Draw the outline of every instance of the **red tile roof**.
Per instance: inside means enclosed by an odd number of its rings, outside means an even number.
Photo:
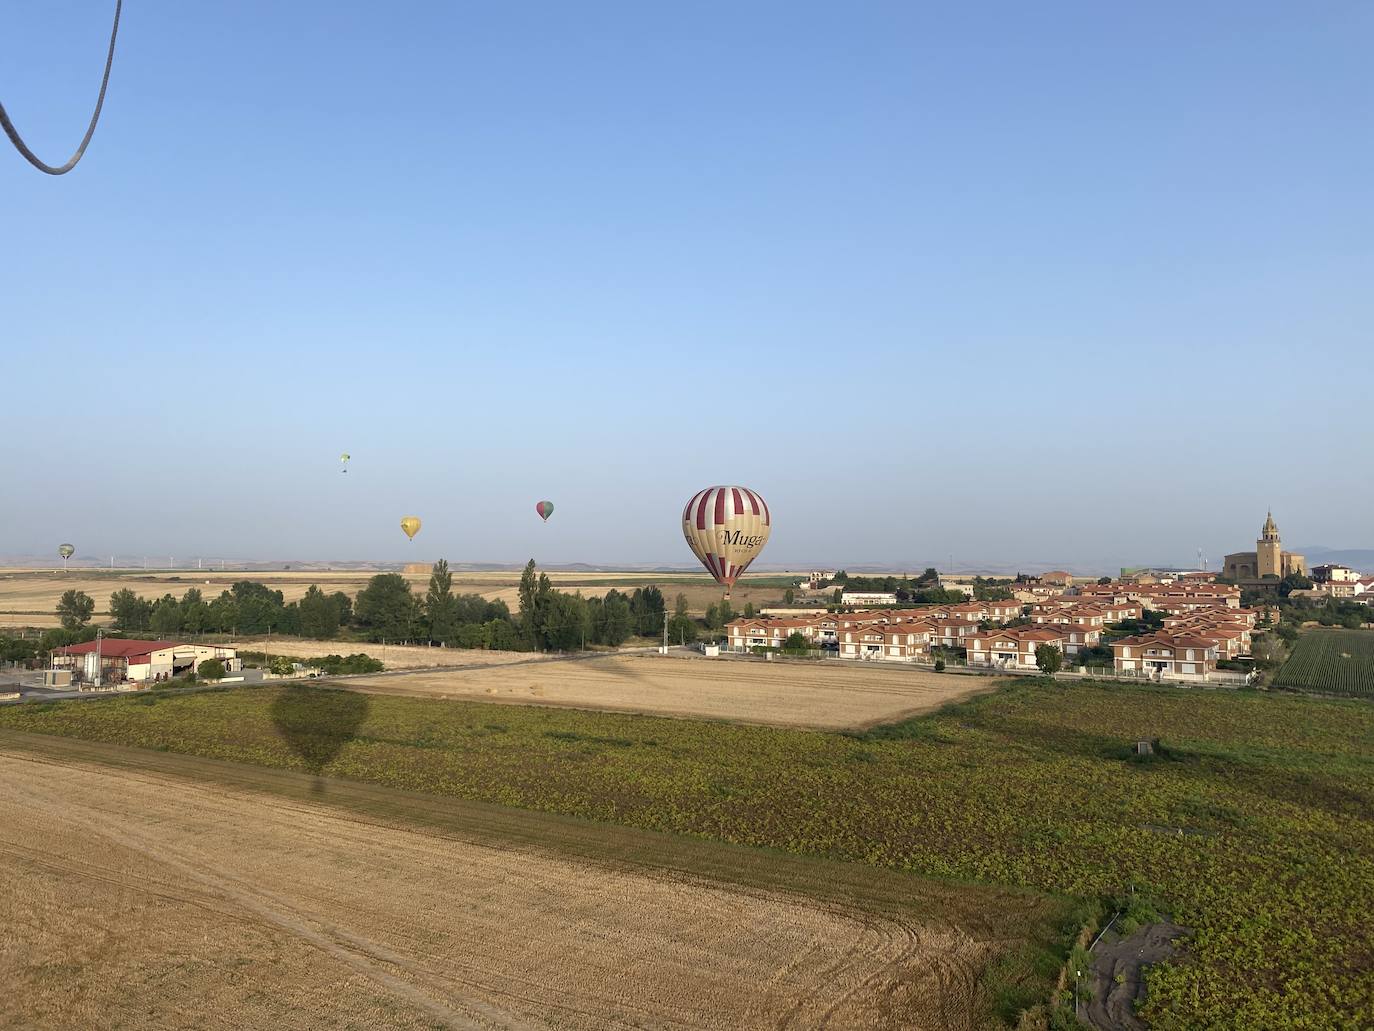
[[[179,642],[112,638],[105,638],[100,643],[101,657],[125,657],[145,655],[151,652],[176,647]],[[70,655],[90,654],[96,652],[97,642],[93,641],[57,649],[57,654]]]

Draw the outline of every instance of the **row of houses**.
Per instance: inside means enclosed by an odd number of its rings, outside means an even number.
[[[1084,650],[1101,646],[1106,627],[1143,618],[1146,607],[1164,613],[1162,629],[1111,641],[1113,669],[1124,674],[1202,677],[1213,673],[1218,661],[1248,654],[1259,610],[1239,608],[1239,593],[1229,586],[1198,581],[1171,585],[1087,585],[1083,590],[1042,597],[1028,604],[1016,600],[811,615],[780,619],[760,618],[734,620],[727,628],[729,649],[742,652],[754,647],[780,648],[792,634],[799,634],[813,647],[833,648],[841,658],[910,662],[929,660],[935,647],[962,649],[969,665],[1014,670],[1035,670],[1037,649],[1045,645],[1058,649],[1070,665]],[[1028,617],[1029,625],[1005,625]]]

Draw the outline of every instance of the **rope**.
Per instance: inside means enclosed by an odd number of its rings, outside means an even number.
[[[116,7],[105,66],[97,102],[88,127],[80,145],[66,163],[60,166],[48,165],[35,155],[22,138],[10,119],[4,107],[0,103],[0,125],[21,155],[40,171],[52,175],[62,175],[73,169],[82,158],[94,133],[103,107],[114,55],[122,5],[122,0],[116,0]]]

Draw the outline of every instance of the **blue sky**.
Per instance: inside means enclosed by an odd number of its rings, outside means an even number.
[[[1359,3],[743,4],[187,3],[129,0],[104,118],[82,166],[55,180],[0,152],[0,325],[9,443],[1,452],[0,554],[42,551],[67,538],[87,553],[482,561],[691,562],[677,525],[684,499],[710,482],[746,483],[769,498],[776,530],[761,563],[971,561],[1178,562],[1248,546],[1271,505],[1289,545],[1373,546],[1369,345],[1374,303],[1373,7]],[[11,4],[0,40],[0,98],[40,155],[63,161],[80,136],[93,101],[112,2]],[[427,524],[412,546],[396,525],[410,511]],[[547,526],[532,511],[541,497],[559,505]]]

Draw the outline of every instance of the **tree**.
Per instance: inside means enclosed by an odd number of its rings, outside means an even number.
[[[697,640],[698,632],[696,623],[689,614],[688,602],[686,596],[680,593],[676,596],[673,616],[670,620],[668,626],[668,643],[688,644],[693,643]]]
[[[1063,654],[1057,646],[1046,644],[1041,644],[1036,647],[1035,654],[1037,667],[1046,675],[1053,676],[1062,668]]]
[[[1112,578],[1109,576],[1103,576],[1098,579],[1097,582],[1098,585],[1110,585],[1112,582]]]
[[[232,595],[235,605],[236,627],[239,632],[245,634],[263,634],[271,627],[281,628],[283,620],[284,597],[281,591],[271,590],[262,584],[250,581],[239,581],[232,586]]]
[[[753,618],[755,615],[755,608],[752,602],[746,602],[743,612],[744,618]]]
[[[405,578],[395,573],[374,575],[357,597],[355,613],[356,622],[365,632],[369,640],[404,640],[411,636],[418,607]]]
[[[1267,667],[1278,666],[1286,656],[1286,647],[1284,639],[1277,634],[1262,634],[1255,637],[1252,643],[1251,652],[1257,663]]]
[[[148,628],[152,607],[151,603],[139,597],[130,588],[123,588],[112,593],[110,604],[110,610],[114,625],[120,631],[142,631]]]
[[[175,597],[168,593],[158,600],[153,606],[150,622],[150,627],[154,633],[164,637],[178,633],[181,628],[181,612],[180,607]]]
[[[587,606],[580,594],[570,594],[550,589],[544,610],[546,621],[541,629],[541,644],[547,649],[561,651],[571,651],[579,649],[588,635]]]
[[[237,627],[237,604],[232,594],[228,591],[223,591],[220,596],[208,605],[207,618],[207,625],[222,633],[235,631]],[[148,623],[146,618],[140,628]]]
[[[602,599],[599,624],[594,627],[594,640],[613,646],[620,646],[630,635],[632,617],[628,597],[619,591],[612,589]]]
[[[630,597],[630,607],[635,623],[635,633],[648,636],[656,635],[663,625],[666,603],[661,591],[656,585],[641,589],[637,588]]]
[[[281,676],[289,676],[295,672],[295,668],[293,660],[285,656],[272,656],[269,663],[268,671],[274,675]]]
[[[1310,590],[1313,586],[1313,581],[1307,576],[1297,573],[1291,573],[1281,579],[1278,588],[1279,597],[1286,598],[1295,590]]]
[[[718,604],[712,603],[707,606],[704,619],[707,629],[719,630],[723,625]]]
[[[201,679],[216,680],[222,679],[225,674],[225,670],[222,660],[215,658],[202,661],[197,668],[198,675]]]
[[[433,567],[424,606],[430,641],[448,641],[457,627],[457,604],[452,592],[452,576],[446,559],[440,559]]]
[[[519,630],[528,648],[539,648],[542,642],[543,630],[548,621],[547,614],[552,586],[546,574],[537,574],[534,560],[530,559],[523,571],[518,591],[519,605]]]
[[[783,597],[784,604],[789,606],[794,603],[795,595],[794,589],[790,587],[785,589]]]
[[[782,645],[782,652],[793,655],[804,655],[811,650],[811,643],[801,632],[792,632],[785,640]]]
[[[204,601],[201,591],[196,588],[190,588],[183,597],[179,606],[179,628],[182,632],[191,633],[199,633],[205,629],[208,617],[208,607]]]
[[[340,626],[349,626],[353,621],[353,599],[341,590],[331,595],[331,599],[334,603],[338,613]]]
[[[327,640],[337,636],[340,623],[339,607],[335,597],[328,596],[316,585],[312,584],[298,604],[297,611],[300,633],[304,636],[316,639]]]
[[[62,595],[56,607],[56,611],[64,628],[73,631],[78,630],[90,621],[94,608],[94,600],[82,591],[68,588]]]

